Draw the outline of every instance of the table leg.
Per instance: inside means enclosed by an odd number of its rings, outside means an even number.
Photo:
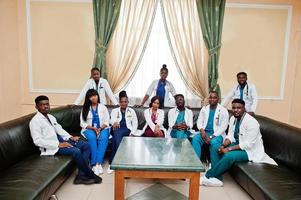
[[[114,191],[115,200],[123,200],[125,199],[124,192],[124,177],[122,173],[121,173],[117,170],[115,170],[115,193]]]
[[[200,173],[193,173],[195,174],[191,177],[189,187],[189,200],[197,200],[199,199],[199,195],[200,179]]]

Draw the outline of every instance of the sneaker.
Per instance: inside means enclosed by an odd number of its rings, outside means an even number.
[[[109,164],[107,171],[108,174],[111,174],[115,171],[111,169]]]
[[[207,178],[205,175],[201,177],[200,182],[201,185],[215,187],[221,187],[223,186],[223,182],[216,178]]]
[[[96,175],[103,174],[103,169],[101,164],[97,165],[96,165],[98,172],[98,174]]]
[[[203,174],[200,178],[200,185],[206,186],[205,185],[207,184],[208,180],[208,178],[204,175]]]
[[[95,175],[99,175],[99,173],[97,165],[96,165],[92,167],[92,171],[93,171]]]

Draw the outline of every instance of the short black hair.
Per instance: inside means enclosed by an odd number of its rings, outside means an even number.
[[[184,98],[184,95],[182,94],[177,94],[173,97],[176,99],[178,97],[180,97]]]
[[[233,103],[237,103],[241,104],[245,106],[245,101],[241,99],[236,98],[236,100],[235,98],[232,102],[233,105]]]
[[[128,97],[126,91],[124,90],[120,92],[119,95],[119,99],[123,98],[124,97]]]
[[[218,97],[218,91],[211,90],[210,92],[209,90],[209,94],[213,93],[217,95]]]
[[[91,73],[96,70],[96,71],[100,72],[100,69],[96,67],[94,67],[91,69]]]
[[[48,97],[44,95],[41,95],[35,98],[35,104],[38,105],[41,101],[45,100],[49,100],[49,98]]]
[[[245,72],[240,72],[238,73],[237,73],[236,77],[240,76],[238,75],[243,75],[247,76],[247,73]]]

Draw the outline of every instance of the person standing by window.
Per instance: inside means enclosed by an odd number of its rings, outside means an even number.
[[[160,101],[160,108],[168,107],[172,107],[175,105],[174,100],[174,98],[170,98],[169,94],[170,94],[174,97],[176,95],[176,91],[172,83],[167,80],[168,72],[167,66],[164,64],[161,69],[160,72],[160,79],[158,80],[154,80],[149,87],[140,105],[137,105],[137,107],[142,107],[149,98],[150,97],[153,95],[158,96]]]

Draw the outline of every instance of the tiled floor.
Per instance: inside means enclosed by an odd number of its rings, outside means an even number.
[[[73,181],[75,174],[70,177],[62,186],[57,192],[56,194],[59,200],[114,200],[114,174],[106,174],[107,164],[104,168],[105,173],[101,176],[103,179],[103,183],[99,184],[86,186],[87,185],[73,185]],[[224,177],[224,187],[208,187],[200,186],[200,199],[209,199],[238,200],[251,200],[251,198],[227,173]],[[169,180],[147,179],[130,179],[126,181],[126,189],[125,194],[127,198],[157,183],[160,183],[186,196],[188,195],[189,184],[188,180],[184,181],[180,180]]]

